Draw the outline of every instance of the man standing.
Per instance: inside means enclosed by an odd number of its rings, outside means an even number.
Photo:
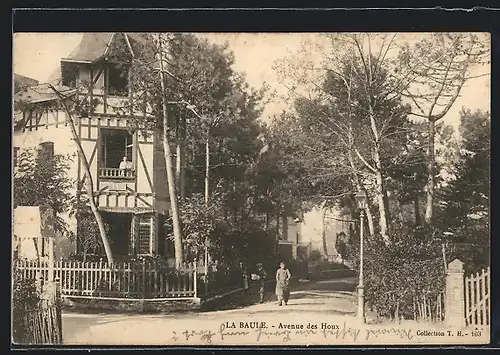
[[[284,300],[285,304],[286,306],[290,297],[289,282],[291,277],[291,273],[286,267],[284,262],[280,262],[280,267],[276,273],[276,294],[278,301],[278,305],[281,306]]]
[[[263,303],[264,301],[265,286],[267,278],[267,274],[265,270],[263,268],[263,264],[261,263],[257,263],[257,274],[259,282],[259,287],[260,303]]]

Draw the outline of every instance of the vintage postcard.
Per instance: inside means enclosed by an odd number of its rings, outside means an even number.
[[[159,345],[163,346],[258,345],[452,345],[490,343],[490,37],[488,33],[180,33],[86,33],[15,33],[13,41],[13,128],[12,343],[30,345]]]

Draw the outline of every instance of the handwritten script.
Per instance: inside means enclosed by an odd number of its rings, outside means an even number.
[[[397,337],[404,340],[412,340],[414,336],[411,329],[399,328],[366,328],[362,329],[350,326],[345,322],[336,329],[325,329],[321,330],[307,329],[300,329],[294,330],[284,329],[261,328],[246,330],[237,330],[227,327],[224,323],[220,325],[219,329],[215,331],[209,329],[197,330],[185,330],[179,334],[175,332],[171,339],[174,343],[191,342],[196,342],[202,344],[222,343],[226,342],[231,343],[242,343],[249,344],[263,342],[288,343],[293,344],[293,340],[316,339],[319,343],[321,339],[329,341],[333,340],[346,341],[355,343],[362,340],[367,341],[372,340],[375,344],[378,339],[382,339],[387,336],[392,337]]]

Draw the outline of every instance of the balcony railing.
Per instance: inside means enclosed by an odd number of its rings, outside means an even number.
[[[100,168],[100,178],[111,179],[122,179],[131,180],[135,178],[135,171],[134,169],[130,169],[108,168]]]

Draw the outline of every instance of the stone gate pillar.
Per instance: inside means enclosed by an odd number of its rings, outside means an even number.
[[[446,279],[445,308],[445,321],[446,325],[454,327],[466,327],[465,318],[465,306],[464,283],[464,277],[463,262],[457,259],[456,259],[448,264]]]

